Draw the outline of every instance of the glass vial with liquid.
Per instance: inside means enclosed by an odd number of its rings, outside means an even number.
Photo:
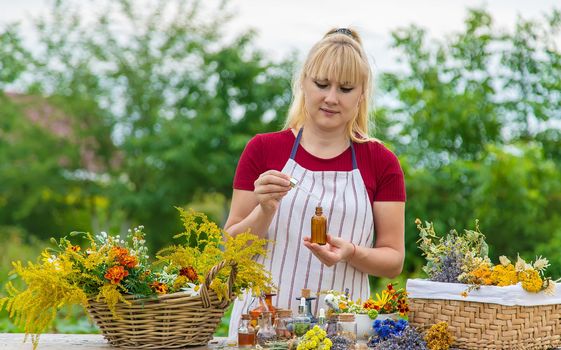
[[[351,313],[343,313],[338,315],[337,330],[337,336],[345,338],[347,342],[349,342],[354,345],[357,339],[357,325],[355,319],[355,315]]]
[[[277,318],[274,324],[274,326],[277,336],[277,340],[282,341],[287,341],[293,338],[293,333],[292,331],[293,327],[292,310],[288,309],[279,309],[277,312]]]
[[[319,315],[317,319],[317,324],[322,330],[327,331],[327,319],[325,314],[325,310],[324,308],[320,308],[319,313]]]
[[[300,337],[304,336],[307,331],[311,329],[311,322],[310,318],[307,314],[306,307],[306,301],[305,297],[301,297],[300,302],[298,309],[298,315],[293,318],[293,331],[296,336]]]
[[[272,312],[266,311],[260,314],[260,325],[259,329],[256,334],[257,343],[262,347],[268,347],[268,343],[276,341],[277,335],[273,327],[272,322],[271,316],[272,318]]]
[[[321,206],[317,206],[315,211],[315,215],[311,218],[311,242],[316,243],[321,245],[325,245],[327,241],[327,218],[323,214],[323,210]]]
[[[256,333],[253,327],[250,322],[250,314],[242,314],[241,319],[240,325],[238,329],[238,347],[243,348],[250,348],[256,345]]]

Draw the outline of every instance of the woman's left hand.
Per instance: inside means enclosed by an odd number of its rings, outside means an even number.
[[[324,245],[320,245],[316,243],[312,243],[310,237],[304,237],[304,241],[303,244],[324,264],[329,267],[341,261],[347,260],[353,253],[355,248],[352,243],[338,237],[335,237],[328,234],[327,237],[327,243]]]

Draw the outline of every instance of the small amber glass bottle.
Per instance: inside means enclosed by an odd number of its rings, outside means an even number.
[[[315,215],[311,218],[311,242],[316,243],[321,245],[325,245],[327,240],[327,218],[323,215],[323,211],[321,206],[317,206],[315,211]]]
[[[250,323],[250,315],[244,313],[241,317],[241,321],[238,330],[238,347],[242,348],[245,347],[251,347],[255,346],[256,342],[256,333],[254,327]]]

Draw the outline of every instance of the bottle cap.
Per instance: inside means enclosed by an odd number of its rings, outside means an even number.
[[[304,298],[310,298],[311,292],[311,290],[306,288],[302,288],[304,289],[301,289],[301,296]]]
[[[290,186],[294,188],[295,187],[297,186],[299,181],[293,177],[291,177],[289,181],[290,181]]]

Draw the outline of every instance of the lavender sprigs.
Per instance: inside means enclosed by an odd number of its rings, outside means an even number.
[[[401,350],[405,349],[410,350],[428,350],[426,343],[423,339],[422,335],[414,328],[408,325],[401,333],[397,334],[392,334],[386,339],[377,343],[369,341],[368,346],[370,349],[377,350]]]
[[[450,240],[446,240],[443,245],[449,253],[449,254],[442,258],[440,268],[434,268],[428,276],[431,276],[430,280],[439,282],[458,283],[458,276],[463,272],[461,268],[463,262],[464,256],[459,253],[461,246],[461,242],[458,241],[457,236],[452,236]]]
[[[488,259],[488,247],[485,241],[485,236],[479,229],[477,219],[475,230],[465,230],[461,235],[455,230],[451,230],[446,236],[440,236],[436,234],[432,223],[426,222],[424,226],[419,218],[415,222],[420,232],[419,247],[422,251],[426,259],[426,265],[422,268],[427,274],[430,280],[440,282],[458,283],[462,282],[462,277],[465,273],[466,266],[470,266],[478,259]]]
[[[335,336],[331,338],[330,338],[332,342],[331,350],[348,350],[352,348],[354,344],[352,340],[346,337],[342,336]]]

